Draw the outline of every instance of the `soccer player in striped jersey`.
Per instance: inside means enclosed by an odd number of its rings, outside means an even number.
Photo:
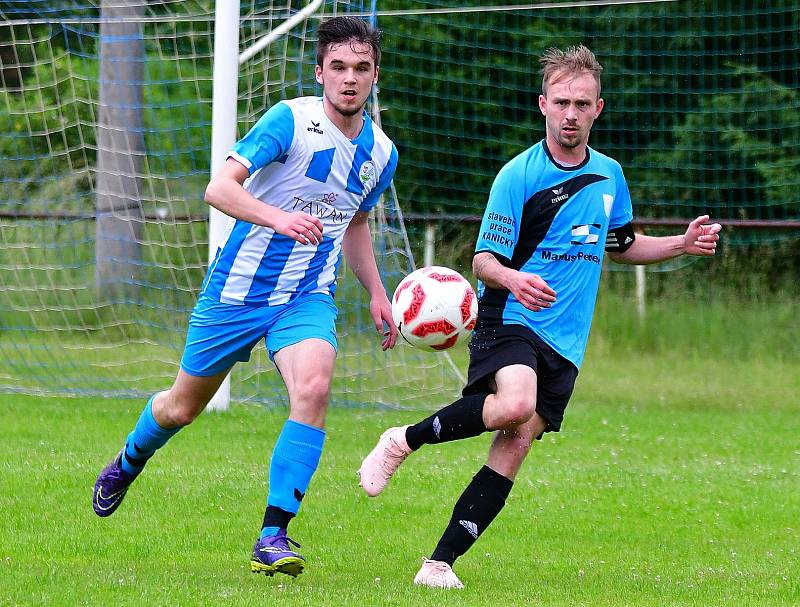
[[[358,18],[343,16],[327,20],[318,28],[316,79],[322,86],[323,96],[299,98],[275,104],[233,148],[224,166],[207,186],[206,201],[230,217],[225,236],[210,265],[189,324],[185,349],[174,385],[151,398],[117,458],[100,473],[95,486],[92,506],[99,516],[112,515],[154,451],[201,413],[235,363],[249,360],[252,348],[262,339],[288,390],[290,412],[272,453],[266,511],[251,560],[251,570],[271,575],[277,572],[297,576],[306,563],[287,534],[288,523],[296,515],[320,459],[325,437],[324,424],[337,347],[335,291],[337,270],[342,253],[371,298],[369,309],[385,350],[394,346],[397,335],[385,289],[377,269],[367,217],[392,180],[398,159],[395,146],[363,109],[379,74],[380,32]]]
[[[619,163],[587,146],[590,130],[605,104],[600,96],[600,65],[591,51],[582,45],[567,50],[549,49],[542,58],[543,88],[538,103],[545,120],[546,138],[508,162],[496,176],[482,221],[473,262],[474,275],[479,279],[479,316],[470,346],[470,367],[462,398],[414,425],[387,429],[360,468],[361,485],[370,497],[379,494],[408,455],[423,445],[469,438],[487,431],[495,431],[486,466],[479,470],[456,503],[451,518],[430,559],[426,560],[414,580],[418,585],[453,588],[464,587],[451,568],[456,559],[466,552],[502,509],[516,475],[533,442],[549,431],[559,431],[586,348],[605,249],[616,263],[647,264],[683,255],[714,255],[721,225],[708,223],[708,215],[695,218],[682,236],[654,237],[635,234],[631,224],[633,215],[629,191]]]

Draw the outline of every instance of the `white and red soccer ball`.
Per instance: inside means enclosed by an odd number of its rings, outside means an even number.
[[[475,325],[478,309],[477,297],[470,283],[455,270],[439,266],[429,266],[415,271],[404,278],[397,287],[392,298],[392,313],[394,322],[404,340],[417,348],[429,350],[446,350],[467,338]]]

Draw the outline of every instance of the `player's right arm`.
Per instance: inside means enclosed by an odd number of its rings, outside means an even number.
[[[322,238],[322,224],[319,219],[302,212],[288,212],[266,203],[256,198],[243,187],[243,183],[249,176],[249,170],[238,161],[229,157],[224,166],[210,182],[205,193],[205,202],[228,216],[258,225],[268,227],[303,244],[318,244]]]
[[[272,106],[231,150],[224,166],[211,181],[206,189],[205,200],[210,205],[231,217],[257,225],[268,227],[303,244],[317,244],[322,240],[322,226],[320,220],[302,212],[287,212],[253,196],[243,186],[246,179],[262,168],[290,153],[295,133],[295,117],[289,105],[281,102]]]
[[[510,268],[516,245],[520,238],[520,226],[522,211],[526,197],[523,185],[526,181],[527,156],[523,154],[514,158],[499,171],[493,183],[480,228],[473,261],[473,274],[489,288],[507,290],[525,307],[535,312],[550,306],[556,299],[556,294],[540,276]]]
[[[478,252],[473,259],[473,274],[488,287],[498,289],[505,289],[511,292],[522,305],[535,312],[552,305],[556,300],[556,294],[539,275],[522,272],[503,265],[491,252]]]

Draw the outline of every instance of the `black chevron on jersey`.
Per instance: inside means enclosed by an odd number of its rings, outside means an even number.
[[[594,183],[607,180],[606,176],[588,173],[575,177],[537,192],[525,202],[520,223],[517,240],[511,260],[498,256],[498,260],[505,266],[518,270],[529,260],[548,232],[557,213],[572,197],[584,188]],[[479,321],[476,328],[500,323],[503,315],[503,310],[509,294],[509,290],[491,288],[487,286],[479,302]]]

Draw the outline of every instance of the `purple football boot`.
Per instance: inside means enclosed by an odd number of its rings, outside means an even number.
[[[130,485],[137,476],[126,473],[121,467],[121,452],[113,462],[106,466],[99,475],[94,486],[93,501],[94,512],[101,517],[107,517],[114,513],[121,503]]]
[[[305,561],[302,556],[291,549],[290,544],[299,549],[301,545],[286,536],[286,529],[280,529],[278,535],[267,536],[258,540],[254,547],[251,559],[251,572],[256,573],[264,573],[270,577],[276,573],[283,573],[295,577],[303,572]]]

